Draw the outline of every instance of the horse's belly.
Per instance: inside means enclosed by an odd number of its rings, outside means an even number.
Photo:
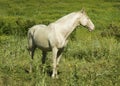
[[[50,51],[51,49],[49,45],[48,44],[40,43],[38,44],[36,44],[38,48],[42,49],[40,50]]]
[[[51,50],[49,43],[48,38],[44,36],[45,37],[41,36],[37,36],[36,38],[35,36],[34,42],[36,46],[37,47],[43,50]]]

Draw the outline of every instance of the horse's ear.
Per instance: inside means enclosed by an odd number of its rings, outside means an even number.
[[[81,10],[81,13],[85,13],[85,9],[83,7]]]

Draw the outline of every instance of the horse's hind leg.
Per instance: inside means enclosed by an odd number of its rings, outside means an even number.
[[[46,56],[47,56],[47,52],[43,51],[42,52],[42,64],[45,64]]]
[[[30,74],[32,72],[33,68],[32,69],[33,60],[35,49],[35,47],[29,50],[29,52],[31,57],[30,64]]]
[[[36,47],[33,40],[33,32],[32,34],[31,30],[29,30],[28,35],[28,50],[30,54],[31,58],[30,65],[30,72],[32,72],[32,65],[33,61],[34,53]]]

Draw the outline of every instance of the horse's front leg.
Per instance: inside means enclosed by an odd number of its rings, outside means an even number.
[[[63,50],[64,52],[64,47],[67,45],[68,41],[69,40],[66,40],[63,48],[59,49],[59,50],[57,54],[57,65],[58,67],[62,54]]]
[[[56,67],[57,63],[57,54],[58,50],[55,46],[52,50],[53,56],[53,71],[52,76],[53,78],[57,78],[57,65]]]
[[[60,48],[57,54],[57,65],[58,67],[62,54],[62,53],[64,49],[65,48],[61,48],[61,50]]]

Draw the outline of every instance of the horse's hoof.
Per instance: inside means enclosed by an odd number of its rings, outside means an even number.
[[[59,78],[58,75],[52,75],[53,80],[54,79],[58,79]]]

